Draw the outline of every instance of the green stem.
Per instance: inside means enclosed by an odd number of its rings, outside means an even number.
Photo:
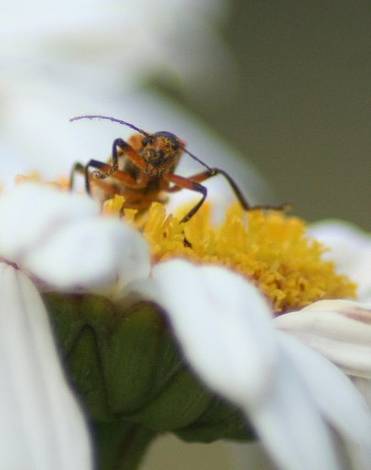
[[[156,433],[137,424],[124,421],[115,422],[111,423],[94,423],[93,427],[97,451],[97,470],[134,470],[138,469],[148,447]]]

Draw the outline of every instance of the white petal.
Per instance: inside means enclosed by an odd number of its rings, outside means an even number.
[[[371,235],[361,230],[352,224],[340,221],[325,221],[313,225],[310,230],[309,233],[330,248],[329,252],[325,253],[325,258],[335,261],[338,271],[350,276],[358,285],[358,299],[364,301],[371,301]]]
[[[282,346],[289,355],[297,370],[301,372],[301,377],[322,414],[340,435],[371,450],[371,413],[366,402],[348,378],[335,366],[322,356],[300,343],[296,339],[285,334],[281,333],[280,341]]]
[[[154,289],[150,294],[153,300],[159,303],[165,310],[173,327],[187,359],[206,384],[219,393],[237,403],[244,403],[247,397],[252,401],[260,400],[271,381],[274,373],[275,355],[270,310],[265,300],[257,289],[238,275],[220,267],[200,267],[181,260],[172,260],[158,265],[153,269]]]
[[[279,352],[276,377],[264,401],[260,406],[252,407],[246,402],[245,409],[248,417],[254,425],[266,448],[280,468],[287,470],[332,470],[341,468],[337,457],[333,439],[330,428],[326,423],[295,365],[283,346]]]
[[[0,265],[0,375],[1,379],[0,388],[0,457],[1,467],[5,469],[65,470],[76,469],[90,469],[92,466],[88,435],[82,415],[64,378],[52,337],[45,309],[38,293],[29,280],[21,273],[8,266]]]
[[[50,287],[62,290],[102,290],[111,287],[116,291],[120,291],[124,285],[138,278],[148,276],[150,268],[149,249],[142,236],[135,230],[119,220],[99,216],[99,208],[96,202],[84,195],[68,193],[37,185],[27,184],[19,186],[0,197],[0,216],[2,223],[0,234],[0,256],[16,263]]]
[[[369,448],[368,452],[361,449],[359,445],[349,445],[347,449],[349,457],[352,463],[352,470],[369,470],[370,466],[371,458],[371,449]],[[369,379],[365,379],[356,377],[352,377],[352,381],[358,389],[363,396],[365,400],[369,407],[369,410],[371,410],[371,382]],[[366,436],[370,439],[371,434],[370,433]]]
[[[363,251],[361,258],[350,274],[352,279],[357,283],[358,289],[357,295],[358,299],[364,302],[371,302],[371,242]]]
[[[92,199],[86,196],[59,191],[44,186],[32,184],[22,184],[0,196],[0,218],[1,222],[0,239],[0,256],[18,262],[24,254],[31,250],[37,245],[43,242],[45,238],[62,225],[99,213],[99,207]]]
[[[310,227],[309,233],[315,238],[323,243],[331,249],[325,256],[333,260],[339,269],[347,273],[362,255],[364,248],[371,242],[371,238],[355,226],[349,223],[337,220],[332,221],[325,221],[314,224]]]
[[[348,374],[363,377],[371,377],[371,310],[355,302],[337,300],[317,302],[299,311],[281,315],[274,320],[277,327],[294,335],[345,370]]]
[[[23,266],[50,286],[62,290],[94,290],[112,286],[119,290],[128,283],[134,280],[147,277],[150,271],[150,258],[148,245],[142,236],[137,231],[118,219],[96,218],[82,220],[75,224],[69,225],[48,237],[43,245],[39,246],[23,258]]]
[[[369,379],[362,378],[358,377],[352,377],[352,380],[360,392],[364,397],[371,411],[371,380]]]

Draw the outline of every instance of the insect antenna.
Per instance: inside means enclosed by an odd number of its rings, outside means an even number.
[[[205,163],[196,156],[189,151],[185,148],[183,148],[183,151],[188,154],[188,155],[199,163],[210,171],[212,171],[212,168]]]
[[[81,116],[76,116],[70,119],[70,123],[78,120],[87,119],[98,119],[107,120],[121,124],[131,128],[142,134],[146,136],[150,135],[149,134],[143,130],[128,122],[112,117],[100,115],[79,115]]]

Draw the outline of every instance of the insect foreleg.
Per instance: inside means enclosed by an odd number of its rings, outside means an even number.
[[[200,208],[204,202],[207,196],[207,188],[196,181],[189,178],[185,178],[177,175],[171,174],[166,175],[166,179],[176,185],[176,187],[187,189],[198,192],[202,194],[202,196],[199,202],[182,218],[181,223],[184,223],[190,220],[196,213]]]
[[[211,169],[204,171],[188,177],[189,180],[200,183],[210,178],[218,175],[222,175],[226,179],[242,207],[246,210],[283,210],[288,207],[287,204],[280,205],[276,206],[270,205],[251,205],[247,200],[240,189],[237,184],[231,176],[226,172],[218,168],[211,168]],[[168,192],[176,192],[183,188],[179,187],[181,186],[176,185],[168,189]]]
[[[69,190],[73,190],[74,186],[75,174],[77,172],[81,174],[84,174],[85,172],[85,166],[79,162],[75,162],[73,166],[70,173],[69,186]]]
[[[129,143],[120,138],[114,140],[112,148],[112,165],[113,171],[118,171],[118,160],[121,155],[118,154],[118,149],[121,149],[127,158],[135,165],[139,168],[143,170],[147,169],[147,163]]]

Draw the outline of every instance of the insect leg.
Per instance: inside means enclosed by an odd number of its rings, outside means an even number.
[[[177,187],[192,190],[198,192],[202,194],[202,196],[199,202],[182,218],[181,223],[184,223],[190,220],[196,213],[200,208],[204,202],[207,196],[207,188],[199,183],[190,179],[173,174],[169,174],[165,176],[168,181],[174,183]]]
[[[229,174],[223,170],[216,168],[212,168],[209,170],[207,170],[188,177],[192,181],[200,183],[214,176],[218,175],[222,175],[226,179],[242,207],[246,210],[283,210],[289,206],[285,204],[276,206],[272,205],[256,205],[252,206],[247,200],[240,189],[237,184]],[[169,188],[168,192],[175,192],[182,188],[176,186]]]
[[[110,175],[112,169],[111,165],[101,162],[97,160],[91,159],[86,165],[84,169],[85,179],[85,187],[86,191],[90,196],[91,192],[90,175],[89,168],[93,168],[98,171],[94,171],[94,175],[96,178],[100,178],[102,179]]]
[[[141,157],[135,149],[128,143],[120,138],[114,140],[112,148],[112,163],[113,171],[118,171],[118,160],[120,155],[118,153],[118,149],[121,149],[130,161],[138,167],[144,170],[147,168],[147,164],[143,157]]]
[[[85,189],[88,194],[92,193],[91,192],[90,185],[90,175],[89,168],[91,167],[95,168],[99,170],[99,174],[101,174],[101,177],[104,177],[104,170],[110,169],[110,165],[105,164],[101,162],[95,160],[91,160],[85,165],[79,162],[76,162],[71,169],[69,185],[69,189],[72,190],[74,186],[74,177],[76,172],[84,175]]]
[[[208,179],[212,176],[214,176],[209,169],[205,171],[201,172],[190,176],[185,178],[195,182],[200,183]],[[184,187],[179,186],[175,184],[175,185],[165,190],[168,191],[166,192],[172,193],[180,191]]]
[[[81,174],[85,174],[85,166],[79,162],[75,162],[73,166],[70,173],[69,186],[69,190],[72,191],[74,187],[75,173],[77,172]]]
[[[93,167],[96,171],[92,174],[99,179],[103,179],[108,177],[112,177],[120,182],[126,187],[134,189],[141,189],[144,187],[146,187],[148,178],[143,177],[140,181],[138,181],[125,171],[116,170],[109,164],[91,159],[84,168],[83,166],[85,176],[85,187],[88,194],[91,194],[90,179],[91,174],[89,169]]]

